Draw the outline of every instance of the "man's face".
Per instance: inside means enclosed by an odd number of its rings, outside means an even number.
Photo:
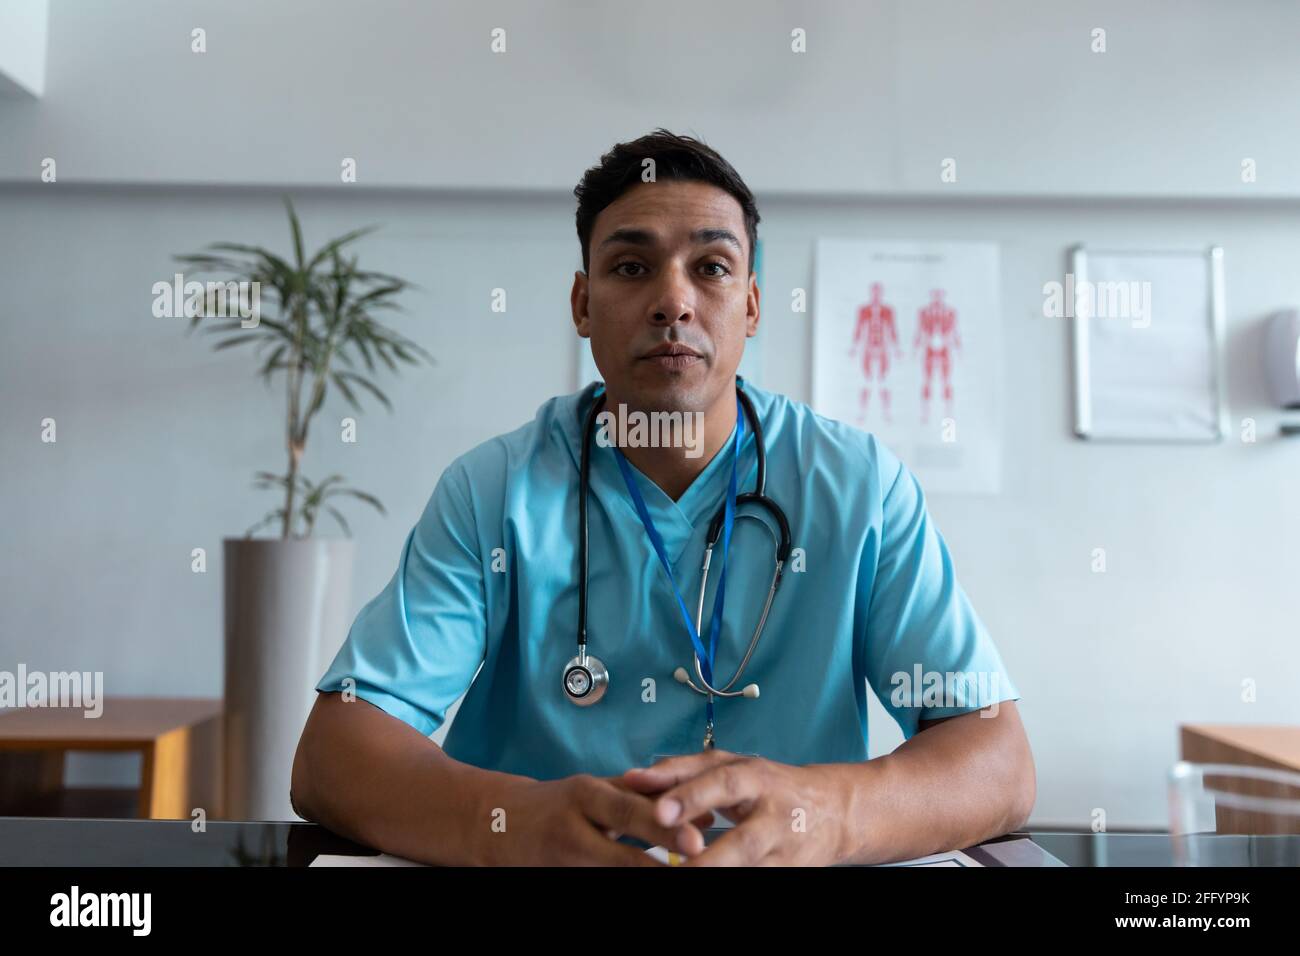
[[[748,269],[749,248],[741,206],[727,191],[701,182],[662,181],[635,185],[597,215],[591,236],[588,274],[576,273],[571,299],[574,321],[579,335],[590,338],[593,355],[611,396],[641,410],[706,411],[714,406],[732,383],[743,352],[744,340],[756,333],[759,319],[757,282]]]

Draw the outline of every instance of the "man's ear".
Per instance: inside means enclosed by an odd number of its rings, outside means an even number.
[[[751,271],[749,279],[749,286],[747,296],[746,337],[752,337],[757,334],[760,318],[760,295],[756,272]]]
[[[590,338],[590,321],[588,313],[588,277],[586,273],[580,270],[575,272],[574,281],[571,293],[571,305],[572,319],[579,336],[583,338]]]

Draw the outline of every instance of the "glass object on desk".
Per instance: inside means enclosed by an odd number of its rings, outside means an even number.
[[[1285,836],[1300,834],[1300,773],[1256,766],[1220,764],[1201,764],[1179,761],[1169,771],[1168,798],[1174,864],[1180,866],[1232,865],[1231,861],[1217,858],[1224,843],[1207,838],[1214,835],[1239,834],[1250,835],[1250,865],[1300,866],[1300,843]]]

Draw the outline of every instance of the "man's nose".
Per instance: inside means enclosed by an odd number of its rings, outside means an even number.
[[[679,267],[665,268],[661,273],[651,321],[657,324],[668,325],[692,320],[694,313],[692,292],[688,278]]]

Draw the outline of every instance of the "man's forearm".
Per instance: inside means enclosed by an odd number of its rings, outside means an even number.
[[[973,713],[943,721],[916,734],[892,753],[864,763],[820,765],[835,785],[843,809],[841,861],[856,863],[889,862],[972,845],[1022,826],[1033,806],[1035,786],[1032,756],[1014,705],[1003,704],[997,717],[987,718]]]
[[[514,785],[532,782],[529,778],[488,771],[453,760],[430,739],[364,701],[342,702],[337,695],[324,695],[310,716],[293,767],[293,801],[299,813],[339,834],[372,847],[421,862],[456,865],[489,864],[493,802]]]

